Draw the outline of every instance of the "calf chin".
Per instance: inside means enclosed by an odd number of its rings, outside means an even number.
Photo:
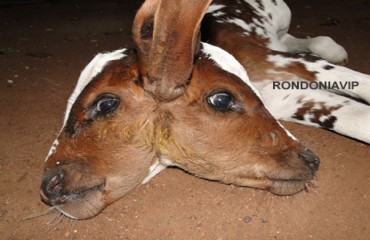
[[[82,198],[71,201],[64,204],[58,205],[54,207],[64,215],[70,218],[75,219],[83,220],[95,217],[97,215],[109,204],[105,201],[103,192],[99,191],[95,191],[88,194]]]

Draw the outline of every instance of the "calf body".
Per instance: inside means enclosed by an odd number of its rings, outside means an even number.
[[[319,158],[281,126],[276,118],[296,121],[309,125],[324,127],[369,142],[369,131],[361,131],[351,126],[357,121],[340,117],[352,111],[350,106],[359,105],[365,115],[369,113],[367,105],[339,95],[332,91],[296,91],[276,90],[272,88],[274,81],[323,81],[330,75],[336,82],[340,71],[357,77],[362,85],[367,76],[327,62],[345,62],[347,58],[344,49],[326,37],[313,40],[299,40],[287,34],[291,14],[283,1],[216,1],[207,9],[210,1],[197,1],[147,0],[136,15],[133,32],[138,51],[124,49],[97,55],[84,70],[68,103],[63,127],[46,160],[40,195],[43,201],[71,218],[83,219],[93,217],[105,207],[139,185],[145,183],[168,166],[177,166],[197,176],[226,183],[268,190],[275,194],[286,195],[294,194],[306,188],[307,184],[314,179],[319,166]],[[367,103],[366,91],[358,90],[340,93],[361,99]],[[323,42],[335,48],[335,55],[319,49]],[[206,15],[202,24],[202,36],[209,44],[199,42],[199,30],[204,14]],[[306,51],[314,52],[327,60],[312,55]]]
[[[251,80],[261,93],[267,107],[276,119],[292,121],[306,125],[325,128],[365,142],[370,143],[370,76],[335,64],[341,64],[348,61],[347,51],[328,37],[324,36],[306,39],[298,39],[287,33],[289,28],[291,13],[284,1],[280,0],[273,1],[269,0],[259,1],[249,0],[232,2],[220,0],[216,0],[209,9],[203,22],[203,37],[205,41],[223,48],[234,56],[246,69]],[[276,84],[284,82],[307,83],[308,88],[297,89],[275,88]],[[327,89],[318,89],[318,83],[326,83]]]

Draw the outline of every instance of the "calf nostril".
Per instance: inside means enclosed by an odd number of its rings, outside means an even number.
[[[62,193],[63,188],[64,184],[64,177],[62,172],[61,172],[56,173],[56,174],[46,178],[43,180],[40,192],[40,196],[42,201],[49,205],[54,205],[63,202]]]
[[[51,179],[48,185],[47,186],[47,190],[51,192],[53,192],[60,191],[62,186],[61,179],[61,178],[60,174],[59,174],[55,176],[51,178]]]
[[[307,149],[303,151],[298,153],[299,158],[306,162],[310,168],[315,169],[317,169],[319,167],[320,161],[319,157],[312,152],[311,150]]]

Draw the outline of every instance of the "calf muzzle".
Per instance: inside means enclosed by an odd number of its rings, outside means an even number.
[[[64,180],[64,173],[61,170],[50,172],[44,175],[46,176],[43,178],[40,190],[40,196],[42,201],[46,204],[52,206],[62,204],[65,202],[65,198],[63,195],[63,190],[65,181]]]

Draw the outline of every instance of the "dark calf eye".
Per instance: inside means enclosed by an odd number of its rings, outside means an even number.
[[[107,113],[113,111],[117,107],[119,102],[118,99],[111,99],[107,98],[109,99],[103,99],[99,101],[96,107],[96,111],[99,113]]]
[[[100,95],[95,102],[94,106],[93,115],[105,115],[114,111],[115,110],[116,110],[120,103],[120,99],[117,95],[111,94],[102,94],[104,95]]]
[[[224,111],[228,110],[229,106],[231,103],[232,99],[230,95],[226,93],[217,93],[208,97],[208,103],[213,107],[218,109],[219,110],[224,110]]]
[[[210,94],[207,98],[207,102],[209,106],[211,106],[214,110],[223,112],[232,111],[234,112],[239,111],[239,112],[243,110],[243,108],[241,104],[235,100],[234,96],[230,93],[225,91],[220,91],[222,92],[218,92]]]

